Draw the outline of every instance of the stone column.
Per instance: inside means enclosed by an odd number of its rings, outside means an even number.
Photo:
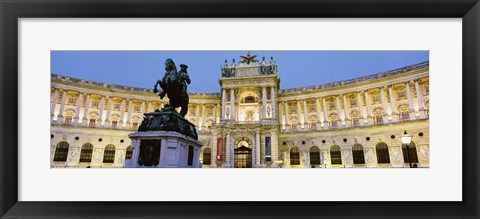
[[[271,88],[270,86],[271,97],[271,101],[272,111],[271,118],[275,118],[276,114],[276,103],[275,92],[275,88],[273,85]]]
[[[262,89],[262,119],[266,119],[267,118],[266,109],[266,98],[267,100],[266,96],[267,96],[266,90],[266,86],[263,86]]]
[[[283,125],[282,123],[283,119],[282,117],[283,113],[282,112],[282,103],[279,102],[278,105],[278,111],[277,118],[280,125],[280,129],[284,128],[285,123],[283,121]]]
[[[225,119],[229,119],[226,116],[226,89],[224,88],[222,88],[222,96],[221,111],[221,118]]]
[[[327,118],[328,120],[327,116],[327,112],[326,103],[325,97],[322,97],[323,113],[324,119],[323,123],[323,127],[324,129],[328,129],[329,128]]]
[[[214,117],[213,122],[215,125],[217,122],[217,104],[214,104],[213,117]]]
[[[121,111],[120,120],[121,124],[119,124],[120,127],[118,128],[123,128],[125,121],[124,119],[125,107],[126,102],[124,98],[122,98]]]
[[[346,95],[342,95],[343,97],[344,111],[344,115],[345,127],[349,127],[350,123],[349,125],[349,113],[348,106],[346,98]]]
[[[213,167],[217,167],[217,162],[216,164],[217,158],[217,140],[218,134],[215,130],[213,133],[212,131],[211,146],[211,162],[210,166]]]
[[[62,95],[62,97],[59,113],[57,117],[57,124],[62,124],[63,122],[63,116],[65,105],[66,98],[67,94],[67,92],[64,88]]]
[[[225,167],[230,168],[228,167],[232,167],[231,166],[230,159],[231,161],[230,154],[230,146],[231,148],[230,139],[230,132],[227,132],[226,145],[226,163]]]
[[[381,94],[381,98],[383,111],[383,121],[386,122],[390,120],[388,120],[387,109],[386,104],[384,91],[384,87],[382,87],[384,86],[380,87]]]
[[[300,102],[297,98],[296,103],[297,107],[296,108],[297,113],[298,125],[297,123],[298,129],[300,129],[302,124],[301,122],[300,113],[301,115],[300,111],[301,113]]]
[[[260,134],[258,130],[256,132],[256,140],[255,145],[256,143],[255,150],[255,159],[256,157],[255,163],[255,167],[260,167],[260,158],[261,160],[260,155],[261,155],[260,152]]]
[[[101,126],[103,121],[103,116],[104,102],[104,98],[106,97],[102,96],[101,99],[99,109],[99,117],[97,121],[98,126]]]
[[[86,98],[86,102],[85,104],[83,116],[82,120],[82,124],[83,126],[87,126],[88,122],[89,105],[90,103],[90,94],[87,94]]]
[[[389,87],[388,85],[390,99],[391,109],[392,122],[397,122],[398,118],[398,116],[396,110],[395,98],[392,90],[392,85],[390,85]]]
[[[351,149],[344,149],[344,147],[341,148],[342,163],[343,163],[345,167],[350,168],[354,167],[353,158],[353,153]]]
[[[140,113],[141,115],[140,114],[141,118],[145,112],[145,101],[142,100],[141,109]]]
[[[391,145],[389,145],[389,152],[391,167],[403,167],[404,165],[403,154],[402,150],[401,145],[393,144]]]
[[[234,120],[236,120],[235,105],[235,97],[234,88],[231,88],[230,91],[230,118]]]
[[[148,101],[148,107],[147,112],[152,112],[153,111],[152,108],[152,101]]]
[[[317,117],[316,129],[319,130],[321,126],[320,113],[320,108],[319,97],[316,97],[315,100],[316,118]]]
[[[197,129],[201,130],[200,123],[199,119],[200,120],[199,116],[200,112],[200,107],[199,109],[200,105],[198,104],[196,104],[196,108],[195,112],[196,116],[196,123]]]
[[[336,105],[337,113],[337,117],[340,118],[341,113],[339,99],[339,95],[336,95]]]
[[[277,163],[276,163],[278,156],[278,146],[277,133],[275,131],[271,131],[273,132],[270,132],[271,136],[270,147],[271,145],[271,155],[272,167],[277,167]]]
[[[415,82],[415,87],[417,95],[417,99],[419,108],[418,110],[419,112],[420,118],[425,118],[426,116],[424,107],[423,94],[421,87],[419,85],[419,79],[416,79]]]
[[[53,123],[54,115],[55,117],[54,113],[55,115],[55,110],[57,102],[58,94],[58,89],[56,88],[54,88],[54,93],[53,98],[51,102],[51,124]]]
[[[131,129],[131,117],[133,105],[133,103],[132,99],[129,99],[129,103],[127,117],[126,127],[127,129]]]
[[[309,124],[308,121],[307,105],[307,104],[305,99],[303,100],[304,116],[304,130],[308,130],[309,129],[308,124]]]
[[[409,106],[409,114],[410,120],[414,120],[415,118],[415,112],[413,106],[413,102],[411,94],[411,90],[410,88],[409,81],[407,81],[406,84],[406,90]]]
[[[79,92],[79,96],[77,100],[76,107],[75,115],[74,120],[74,125],[77,126],[80,118],[80,113],[83,97],[83,93],[81,92]]]
[[[364,92],[365,96],[366,106],[367,116],[367,120],[369,125],[373,124],[373,120],[370,109],[370,103],[368,95],[368,90],[365,90]]]
[[[359,125],[362,126],[363,126],[365,118],[366,118],[364,114],[363,113],[363,103],[360,93],[360,91],[357,91],[357,103],[359,110],[360,117],[359,120]]]
[[[206,115],[205,110],[205,104],[202,104],[202,121],[201,128],[205,128],[205,113]]]
[[[106,119],[105,120],[104,127],[108,127],[106,128],[110,127],[110,117],[111,109],[112,97],[110,96],[108,100],[107,109]]]
[[[289,122],[289,114],[288,105],[288,101],[286,101],[284,102],[285,110],[285,130],[288,130]]]

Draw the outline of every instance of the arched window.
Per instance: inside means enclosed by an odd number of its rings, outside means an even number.
[[[330,150],[331,164],[342,164],[341,151],[340,147],[337,145],[335,145],[331,147]]]
[[[113,163],[115,158],[115,152],[116,150],[114,145],[107,145],[105,148],[104,152],[103,163]]]
[[[386,144],[382,142],[380,144],[379,142],[376,146],[377,159],[378,163],[390,163],[389,153],[387,144]]]
[[[57,144],[55,151],[54,157],[54,161],[62,162],[66,162],[68,154],[69,148],[69,144],[66,142],[61,142]]]
[[[309,152],[310,156],[310,164],[313,165],[317,165],[321,164],[320,161],[320,151],[318,147],[314,146],[312,147],[311,147]]]
[[[299,151],[298,147],[292,147],[290,150],[290,165],[300,165],[300,162]]]
[[[406,105],[402,105],[398,107],[399,116],[401,121],[406,121],[410,120],[409,115],[409,107]]]
[[[297,127],[298,121],[296,117],[294,117],[290,119],[291,129],[293,131],[297,131]]]
[[[338,127],[337,120],[338,122],[338,118],[337,115],[333,113],[334,114],[331,114],[328,118],[330,124],[330,128],[335,129]]]
[[[131,159],[133,155],[133,150],[131,146],[128,146],[126,152],[126,159]]]
[[[211,149],[209,148],[207,148],[203,150],[203,164],[206,165],[211,165]]]
[[[375,120],[375,124],[383,124],[384,120],[383,122],[383,114],[384,114],[382,109],[380,108],[373,110],[373,115]]]
[[[364,153],[363,146],[359,144],[354,144],[352,148],[353,156],[353,160],[354,164],[365,164]]]
[[[355,111],[350,114],[351,122],[353,127],[358,127],[360,125],[359,120],[360,116],[358,112]]]
[[[91,162],[93,150],[93,145],[89,143],[87,143],[83,145],[81,149],[80,160],[80,162]]]
[[[411,163],[418,163],[418,157],[416,149],[416,144],[413,142],[411,142],[408,148],[409,153],[407,156],[407,148],[405,144],[403,144],[402,149],[404,159],[404,163],[409,163],[409,158]]]
[[[317,127],[316,126],[317,121],[318,121],[316,116],[311,116],[310,118],[309,116],[308,122],[310,125],[310,129],[312,130],[316,130]]]
[[[245,97],[245,103],[255,103],[255,97],[251,96],[247,96],[249,97]]]
[[[67,109],[66,111],[65,109],[64,116],[64,121],[63,121],[65,125],[72,125],[73,123],[73,119],[76,114],[74,113],[76,112],[72,110],[74,109]]]
[[[94,113],[90,113],[88,116],[88,126],[90,127],[94,127],[96,126],[96,122],[98,118],[98,114]]]

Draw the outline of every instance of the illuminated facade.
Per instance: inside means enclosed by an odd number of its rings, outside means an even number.
[[[275,61],[259,61],[246,59],[240,62],[224,63],[219,81],[221,92],[215,93],[198,92],[190,94],[189,110],[186,118],[197,126],[200,141],[204,143],[200,159],[204,167],[240,168],[257,167],[318,167],[346,168],[373,167],[409,167],[409,162],[418,167],[429,167],[429,62],[425,62],[377,74],[326,84],[288,89],[279,89],[280,79]],[[128,135],[136,130],[141,123],[143,113],[162,108],[169,100],[162,100],[150,89],[109,84],[52,74],[51,85],[51,167],[122,167],[132,154],[131,144]],[[400,138],[404,130],[413,135],[413,141],[408,148],[402,144]]]

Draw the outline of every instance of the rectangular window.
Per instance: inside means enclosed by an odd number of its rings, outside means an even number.
[[[300,163],[299,152],[291,152],[290,155],[290,165],[300,165]]]
[[[120,104],[119,103],[115,103],[114,105],[114,109],[120,109]]]
[[[315,110],[315,105],[310,105],[309,108],[310,108],[310,112],[316,111]]]
[[[375,102],[380,102],[381,100],[380,96],[374,96],[373,99],[374,102],[377,103]]]
[[[316,123],[311,123],[311,130],[316,130]]]
[[[112,121],[111,128],[117,128],[118,124],[118,121]]]
[[[213,113],[213,110],[212,109],[208,109],[208,114],[210,117]]]
[[[330,102],[329,104],[330,108],[329,106],[330,110],[332,110],[336,108],[336,107],[334,102]]]
[[[292,131],[296,131],[297,129],[297,125],[296,124],[292,124]]]
[[[383,124],[383,117],[381,115],[377,115],[376,118],[376,124]]]
[[[72,117],[70,116],[66,116],[64,123],[64,124],[69,125],[73,124],[72,123]]]
[[[70,97],[69,100],[69,104],[74,104],[75,102],[75,98],[74,97]]]
[[[296,113],[296,109],[297,111],[296,107],[293,107],[292,105],[291,110],[292,113]]]
[[[97,101],[93,101],[92,106],[98,108],[99,104],[99,102]]]
[[[95,127],[95,124],[96,120],[94,119],[90,119],[89,122],[89,127]]]
[[[337,128],[337,121],[331,121],[331,128]]]
[[[134,109],[137,113],[138,112],[140,111],[140,106],[135,106]]]
[[[331,156],[331,164],[340,164],[341,166],[342,162],[341,155],[341,151],[339,150],[337,151],[332,151],[330,152]]]
[[[402,111],[401,116],[402,121],[408,121],[409,119],[409,113],[407,112],[403,112]]]
[[[356,106],[357,104],[357,100],[355,99],[351,99],[351,106]]]
[[[138,123],[137,122],[133,122],[132,125],[132,130],[137,130],[138,128]]]
[[[398,95],[400,98],[404,98],[405,96],[405,91],[400,91],[399,90]]]
[[[357,118],[353,118],[352,121],[354,127],[358,127],[359,125],[359,119]]]

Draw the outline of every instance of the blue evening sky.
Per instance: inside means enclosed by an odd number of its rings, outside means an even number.
[[[157,79],[161,79],[165,73],[164,62],[167,58],[172,58],[177,65],[184,64],[189,65],[188,72],[193,82],[188,87],[189,92],[220,92],[220,87],[217,80],[221,75],[221,66],[226,59],[230,64],[234,58],[237,62],[241,60],[240,55],[246,55],[248,51],[51,51],[51,73],[64,75],[88,80],[144,88],[152,88]],[[278,66],[278,74],[281,79],[280,89],[282,89],[328,83],[377,73],[429,60],[429,51],[424,51],[250,51],[251,55],[257,55],[260,61],[264,55],[268,62],[272,55]]]

